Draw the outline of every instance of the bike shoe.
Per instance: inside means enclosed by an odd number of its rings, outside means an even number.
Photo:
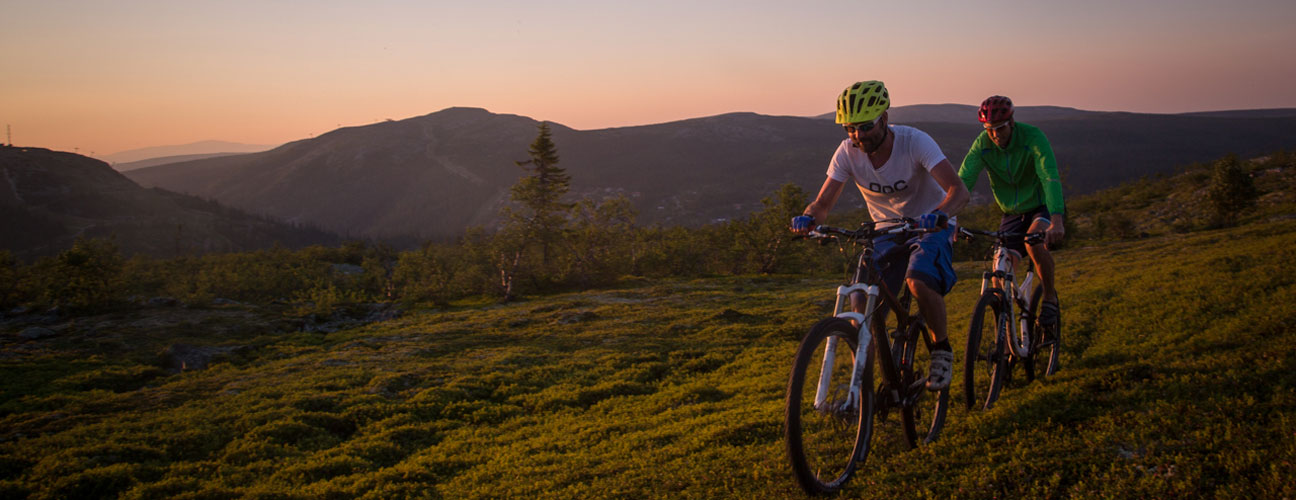
[[[1059,304],[1051,302],[1045,301],[1040,304],[1039,323],[1045,330],[1046,340],[1054,340],[1055,335],[1053,334],[1056,330],[1060,315]]]
[[[932,391],[938,391],[946,389],[951,384],[952,374],[952,370],[953,352],[945,350],[933,350],[931,354],[930,368],[931,372],[926,383],[927,390]]]

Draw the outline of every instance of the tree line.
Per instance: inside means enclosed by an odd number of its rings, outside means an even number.
[[[638,226],[632,205],[625,197],[570,199],[570,178],[562,167],[547,124],[543,122],[525,160],[516,162],[526,173],[511,190],[510,204],[502,209],[499,229],[471,228],[455,242],[428,242],[413,250],[398,251],[385,244],[354,241],[335,247],[314,246],[298,250],[279,248],[250,252],[162,258],[124,257],[111,239],[79,239],[68,251],[26,265],[0,250],[0,314],[54,308],[82,311],[104,310],[163,296],[194,305],[220,300],[258,304],[284,303],[307,313],[324,315],[361,304],[383,302],[444,306],[463,300],[513,300],[528,295],[611,286],[627,276],[651,278],[776,273],[845,273],[849,263],[839,250],[794,240],[786,227],[790,218],[801,213],[810,198],[800,187],[788,183],[762,199],[762,209],[741,219],[692,227]],[[1180,183],[1203,183],[1207,205],[1179,231],[1225,225],[1253,206],[1258,195],[1249,172],[1272,164],[1291,165],[1290,157],[1280,151],[1263,164],[1249,166],[1232,155],[1196,170]],[[1070,217],[1068,241],[1137,237],[1138,209],[1122,199],[1163,197],[1169,183],[1163,180],[1146,180],[1068,202],[1069,209],[1083,214]],[[969,208],[959,215],[962,225],[988,229],[997,227],[1000,215],[993,203]],[[869,219],[866,210],[835,213],[827,223],[847,228]],[[955,245],[956,260],[985,259],[984,245]]]

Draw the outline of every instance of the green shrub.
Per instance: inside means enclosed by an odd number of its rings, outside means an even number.
[[[436,424],[427,422],[398,424],[381,422],[375,425],[382,428],[375,436],[374,440],[379,443],[389,443],[397,445],[405,454],[440,443],[445,437],[445,431]],[[382,453],[381,449],[375,448],[373,453]],[[356,453],[364,456],[364,451]]]
[[[141,480],[152,480],[159,474],[155,468],[137,464],[120,463],[86,470],[55,479],[50,486],[49,496],[53,498],[73,498],[82,499],[105,498],[115,498]]]
[[[32,266],[29,285],[35,288],[35,294],[40,302],[46,305],[67,308],[74,311],[99,310],[106,308],[123,299],[120,292],[124,289],[121,274],[124,260],[115,244],[111,240],[91,239],[78,239],[71,248],[53,257],[42,259]]]
[[[1096,217],[1096,230],[1101,237],[1112,239],[1126,239],[1131,238],[1137,235],[1135,224],[1131,216],[1126,213],[1112,210],[1099,213]]]
[[[1212,164],[1210,183],[1206,195],[1211,207],[1216,225],[1234,225],[1242,212],[1254,206],[1258,195],[1253,179],[1236,155],[1229,155]]]
[[[370,470],[373,468],[368,461],[348,455],[322,458],[290,466],[277,473],[274,477],[296,485],[303,485]]]
[[[180,430],[170,430],[161,436],[159,444],[165,451],[167,457],[171,460],[180,461],[206,459],[226,445],[230,441],[232,432],[224,429],[203,427],[205,428],[188,428]]]
[[[209,491],[205,496],[198,493],[204,490],[204,482],[195,478],[187,478],[169,477],[155,482],[141,484],[123,493],[120,498],[132,500],[161,500],[207,498],[235,498],[234,494],[230,491],[226,496],[213,495]]]
[[[293,454],[289,448],[281,443],[271,442],[271,437],[264,434],[256,434],[235,441],[222,448],[219,460],[224,463],[238,467],[244,467],[257,462],[277,460],[287,457]]]
[[[405,443],[398,443],[374,440],[361,443],[349,443],[344,447],[348,453],[364,460],[379,468],[389,467],[402,461],[409,455],[401,446],[409,446]]]
[[[297,420],[288,420],[269,423],[253,431],[248,437],[254,440],[262,440],[272,444],[285,445],[308,450],[322,449],[336,444],[338,439],[325,430]]]
[[[298,303],[297,314],[306,315],[312,315],[323,318],[331,316],[335,313],[352,309],[365,302],[369,299],[363,290],[348,289],[330,284],[306,288],[293,294],[294,301]]]
[[[158,367],[143,365],[133,366],[115,366],[79,373],[59,380],[55,383],[78,391],[86,391],[98,389],[116,392],[124,392],[138,389],[153,380],[166,375],[166,371]]]
[[[449,301],[464,295],[466,291],[458,288],[459,266],[455,248],[427,243],[419,251],[401,253],[393,272],[393,286],[400,299],[407,303],[427,302],[440,306],[448,305]]]

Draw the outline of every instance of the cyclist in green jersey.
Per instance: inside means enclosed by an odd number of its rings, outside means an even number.
[[[970,192],[983,169],[987,172],[995,200],[1004,213],[1000,231],[1031,232],[1046,231],[1044,242],[1026,246],[1022,242],[1010,247],[1019,255],[1024,251],[1029,254],[1039,273],[1045,291],[1040,313],[1040,322],[1045,325],[1055,325],[1058,318],[1058,297],[1054,279],[1055,264],[1047,246],[1061,241],[1065,235],[1064,220],[1065,213],[1060,177],[1049,141],[1039,128],[1013,120],[1013,106],[1010,98],[995,95],[986,99],[979,108],[978,116],[985,129],[975,140],[963,161],[958,174]]]

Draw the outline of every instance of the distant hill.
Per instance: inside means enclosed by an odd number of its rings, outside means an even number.
[[[469,224],[490,224],[500,203],[507,198],[507,190],[523,171],[513,161],[525,159],[528,144],[535,138],[537,121],[513,115],[495,115],[479,109],[454,108],[423,117],[334,130],[317,138],[289,143],[266,152],[185,162],[130,171],[125,174],[145,186],[156,186],[219,200],[226,204],[293,222],[311,221],[325,228],[353,235],[387,237],[406,234],[428,236],[456,234]],[[555,125],[556,137],[569,137],[570,129]],[[562,138],[558,139],[561,154],[565,154]]]
[[[124,253],[163,256],[221,251],[243,251],[269,247],[278,244],[289,247],[339,243],[339,237],[317,229],[292,226],[251,215],[208,201],[159,189],[145,189],[113,170],[104,162],[75,154],[41,149],[2,146],[0,150],[0,230],[0,247],[26,258],[55,253],[69,247],[77,237],[112,238]]]
[[[1218,117],[1231,118],[1269,118],[1296,117],[1296,108],[1279,108],[1277,109],[1234,110],[1224,111],[1215,111],[1183,113],[1183,116]]]
[[[234,155],[243,153],[210,153],[206,154],[194,154],[154,158],[124,163],[117,163],[110,165],[117,171],[122,172],[155,166],[211,158]]]
[[[113,165],[117,170],[122,171],[152,165],[138,165],[128,168],[121,168],[125,165],[152,159],[157,159],[193,155],[205,155],[246,153],[266,151],[275,147],[270,145],[256,145],[219,141],[202,141],[194,143],[179,145],[158,146],[124,151],[100,156],[101,159]]]
[[[309,222],[339,233],[371,237],[402,235],[439,238],[454,236],[470,225],[490,225],[522,172],[513,162],[526,159],[538,122],[526,117],[491,113],[480,108],[451,108],[420,117],[336,130],[313,139],[293,142],[265,152],[184,162],[129,171],[127,175],[144,186],[156,186],[218,200],[238,208],[295,222]],[[830,155],[845,136],[831,119],[736,113],[660,124],[582,131],[555,124],[551,127],[562,165],[571,174],[574,197],[625,194],[640,212],[639,223],[696,225],[747,215],[780,185],[790,181],[812,193],[819,190]],[[1296,146],[1296,116],[1269,116],[1242,111],[1238,116],[1167,115],[1087,111],[1056,107],[1022,107],[1020,118],[1040,127],[1052,140],[1069,194],[1085,193],[1151,174],[1172,172],[1189,163],[1212,160],[1230,152],[1248,156]],[[896,123],[909,123],[931,134],[957,168],[980,129],[973,106],[935,105],[896,108]],[[987,201],[988,181],[980,181],[976,200]],[[845,205],[862,203],[857,193],[844,198]]]

